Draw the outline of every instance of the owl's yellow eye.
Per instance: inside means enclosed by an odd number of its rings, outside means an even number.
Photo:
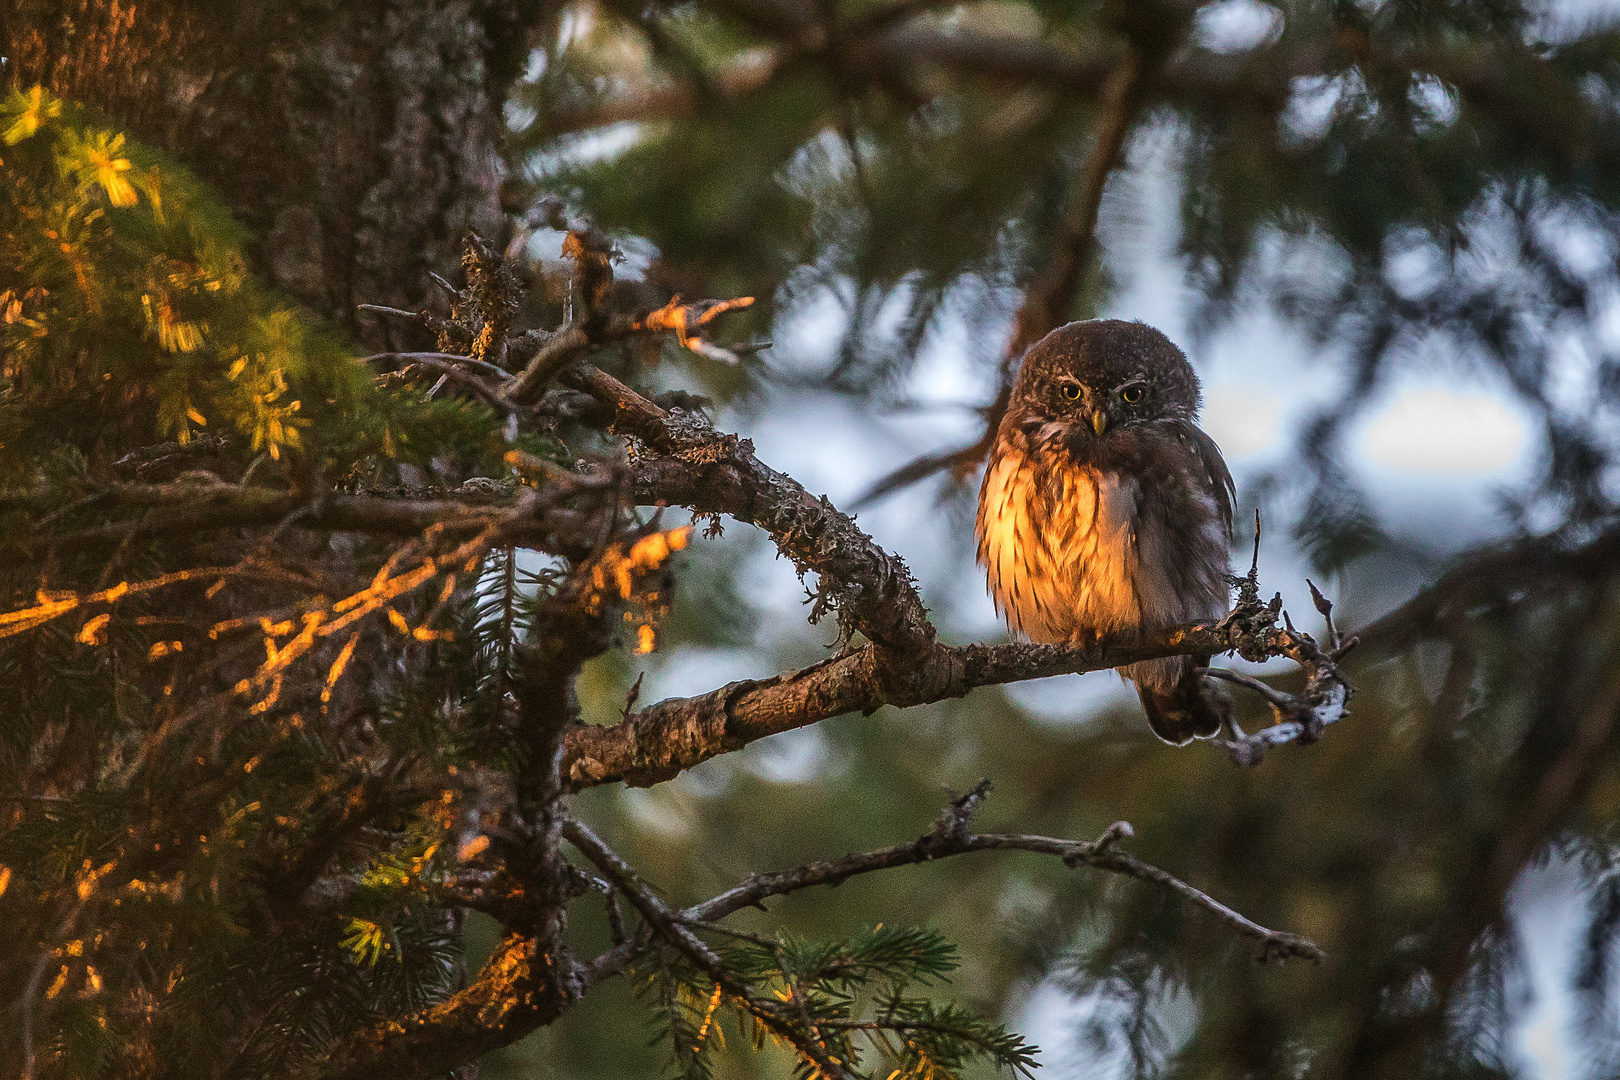
[[[1121,399],[1128,404],[1136,404],[1142,400],[1145,390],[1143,385],[1139,383],[1133,383],[1123,388],[1120,392]]]
[[[1060,385],[1060,392],[1063,398],[1070,401],[1078,400],[1081,396],[1082,391],[1079,383],[1066,382]]]

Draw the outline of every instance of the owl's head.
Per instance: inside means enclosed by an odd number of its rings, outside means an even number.
[[[1169,418],[1195,420],[1200,403],[1199,380],[1183,353],[1159,331],[1142,323],[1117,320],[1091,320],[1071,323],[1050,332],[1027,351],[1013,390],[1008,414],[1023,424],[1059,423],[1077,434],[1085,431],[1098,440],[1141,423]]]

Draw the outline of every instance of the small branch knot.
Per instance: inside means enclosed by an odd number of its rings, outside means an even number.
[[[1094,851],[1098,853],[1104,852],[1124,840],[1134,836],[1134,829],[1128,821],[1116,821],[1106,828],[1093,843]]]
[[[968,792],[953,797],[941,812],[931,835],[935,839],[960,843],[966,840],[972,817],[991,789],[991,780],[987,777],[982,779]]]
[[[1326,960],[1326,953],[1312,941],[1295,935],[1277,931],[1270,931],[1263,942],[1261,952],[1257,959],[1261,964],[1279,966],[1294,958],[1304,959],[1318,964]]]

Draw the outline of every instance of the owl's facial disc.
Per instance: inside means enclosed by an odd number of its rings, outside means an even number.
[[[1056,382],[1057,396],[1061,402],[1060,414],[1067,414],[1070,426],[1089,427],[1098,439],[1103,437],[1113,419],[1107,401],[1099,400],[1092,388],[1075,379],[1064,377]]]
[[[1057,395],[1062,404],[1060,409],[1071,416],[1070,424],[1088,428],[1095,438],[1101,439],[1112,429],[1128,425],[1140,419],[1137,407],[1145,405],[1150,383],[1138,372],[1110,389],[1103,390],[1084,384],[1075,378],[1060,378],[1057,383]]]

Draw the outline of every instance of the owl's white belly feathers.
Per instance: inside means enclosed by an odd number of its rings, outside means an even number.
[[[1205,614],[1187,611],[1163,570],[1170,540],[1144,528],[1136,510],[1139,491],[1136,481],[1089,467],[1058,470],[1044,491],[1037,486],[1035,469],[1024,455],[1010,449],[995,456],[985,480],[979,511],[979,561],[987,568],[990,593],[1011,627],[1036,642],[1057,644],[1149,626],[1166,625]]]

